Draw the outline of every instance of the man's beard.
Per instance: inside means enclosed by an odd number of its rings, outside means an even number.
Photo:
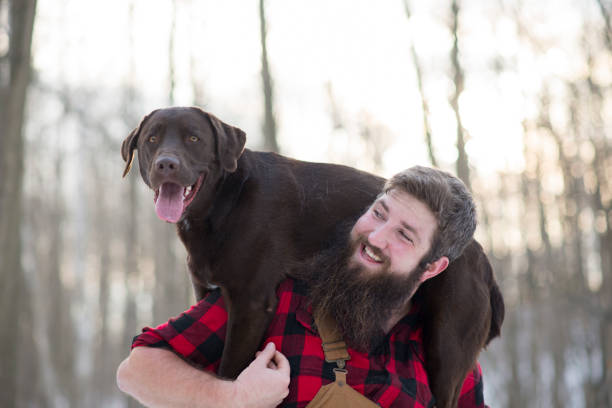
[[[350,242],[350,226],[343,226],[341,232],[330,247],[312,258],[306,267],[296,277],[306,282],[308,289],[308,296],[315,313],[328,313],[334,318],[347,343],[357,350],[366,352],[379,345],[385,336],[385,327],[392,315],[405,307],[419,284],[419,280],[425,270],[421,263],[408,274],[390,270],[390,263],[388,258],[374,248],[375,253],[383,259],[380,270],[372,271],[360,265],[349,265],[350,258],[367,238],[359,236],[354,242]]]

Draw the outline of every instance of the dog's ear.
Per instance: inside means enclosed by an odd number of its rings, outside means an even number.
[[[131,168],[134,158],[134,151],[136,148],[139,131],[140,127],[136,127],[138,128],[133,129],[127,137],[122,143],[121,152],[123,159],[127,162],[122,177],[125,177],[129,172]]]
[[[194,108],[199,110],[202,114],[208,118],[215,133],[217,146],[217,155],[222,167],[229,172],[234,172],[237,167],[237,162],[243,151],[246,141],[246,136],[245,132],[238,128],[229,125],[223,122],[214,116],[198,108]]]
[[[129,172],[131,168],[134,158],[134,151],[136,150],[139,136],[142,128],[144,124],[148,119],[155,111],[154,111],[144,117],[136,128],[131,131],[130,133],[122,143],[121,152],[123,160],[127,162],[122,177],[125,177]]]

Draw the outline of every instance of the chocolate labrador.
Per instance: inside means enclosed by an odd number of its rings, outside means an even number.
[[[195,107],[175,107],[154,111],[145,117],[123,142],[122,157],[127,162],[124,175],[128,174],[137,149],[141,176],[155,194],[155,208],[159,218],[176,224],[178,233],[187,250],[187,260],[196,296],[200,300],[212,284],[220,286],[229,312],[226,341],[219,370],[219,375],[234,378],[249,364],[259,346],[277,303],[275,288],[291,272],[291,268],[321,250],[339,222],[356,218],[372,203],[384,184],[384,179],[346,166],[298,161],[272,153],[255,152],[244,148],[246,137],[244,132]],[[417,293],[424,298],[426,367],[430,377],[430,384],[439,408],[455,406],[465,375],[473,365],[479,352],[491,339],[499,334],[504,314],[503,300],[489,263],[480,245],[473,240],[460,258],[451,263],[447,271],[423,285]]]

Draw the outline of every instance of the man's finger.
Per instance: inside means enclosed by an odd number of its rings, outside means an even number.
[[[289,362],[285,356],[280,352],[279,351],[275,351],[274,355],[273,360],[277,367],[277,370],[286,375],[289,376],[290,372],[290,367]]]

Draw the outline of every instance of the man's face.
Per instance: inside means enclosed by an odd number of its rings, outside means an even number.
[[[405,274],[388,273],[386,267],[379,272],[375,273],[360,264],[350,261],[356,250],[350,239],[349,234],[351,225],[342,225],[328,248],[315,255],[306,265],[303,270],[297,272],[297,277],[305,282],[309,288],[308,296],[315,313],[321,312],[330,314],[335,320],[349,345],[361,351],[367,351],[379,344],[384,337],[389,324],[389,319],[399,312],[406,309],[409,301],[419,286],[424,269],[417,267]]]
[[[332,246],[314,257],[302,278],[309,287],[309,296],[314,310],[330,313],[351,345],[361,350],[366,350],[384,338],[386,325],[394,314],[404,311],[409,301],[422,282],[436,275],[446,268],[448,260],[445,256],[424,266],[419,265],[424,255],[428,253],[437,223],[433,213],[421,202],[408,194],[393,190],[386,194],[382,195],[354,225],[349,232],[348,225],[334,241]]]
[[[393,274],[404,275],[408,274],[415,269],[424,255],[429,251],[434,233],[437,227],[437,220],[427,205],[407,193],[396,190],[392,190],[379,197],[367,211],[360,217],[351,230],[350,237],[355,249],[349,260],[349,266],[361,266],[361,269],[375,273],[381,273],[388,271]]]

